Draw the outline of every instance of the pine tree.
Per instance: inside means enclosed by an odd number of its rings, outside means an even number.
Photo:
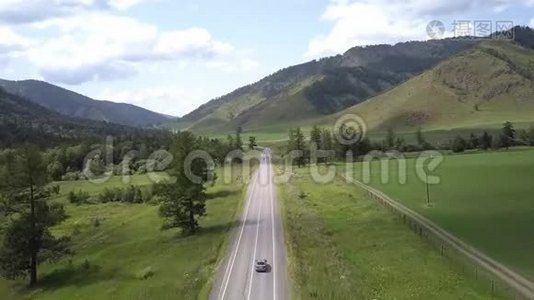
[[[505,122],[504,126],[503,124],[502,132],[500,140],[500,146],[505,148],[508,149],[509,147],[514,145],[514,143],[516,132],[511,122]]]
[[[330,154],[334,149],[333,148],[333,139],[330,130],[326,129],[324,129],[321,133],[321,149],[327,150]],[[330,161],[334,158],[329,155],[329,156],[325,158],[325,163],[331,162]]]
[[[242,127],[240,126],[239,125],[236,131],[236,136],[234,149],[243,150],[243,142],[241,137],[242,131]]]
[[[395,148],[395,144],[396,140],[395,134],[392,128],[389,128],[386,135],[385,144],[386,149],[390,150]]]
[[[0,250],[0,274],[9,279],[30,276],[30,286],[37,284],[37,269],[40,262],[53,261],[66,254],[70,253],[68,246],[68,237],[56,238],[50,233],[49,228],[65,220],[66,216],[63,206],[57,203],[49,204],[50,191],[46,187],[48,180],[46,166],[38,149],[32,146],[26,146],[13,155],[11,163],[6,166],[7,177],[1,179],[3,199],[7,199],[7,205],[3,207],[3,212],[9,219]]]
[[[470,133],[469,143],[472,148],[475,149],[479,148],[480,144],[480,140],[478,136],[472,133],[471,135]]]
[[[321,129],[316,125],[314,125],[311,131],[310,136],[310,144],[315,144],[318,150],[322,149],[321,140]]]
[[[491,148],[493,143],[493,137],[486,132],[484,132],[480,140],[480,144],[479,147],[484,150],[487,150]]]
[[[306,157],[307,156],[305,152],[305,138],[303,133],[300,127],[295,128],[295,149],[293,150],[301,151],[302,153],[303,154],[298,157],[297,162],[298,167],[301,167],[305,165]]]
[[[249,136],[249,142],[248,147],[251,151],[252,150],[256,147],[257,147],[256,138],[253,136]]]
[[[204,184],[207,183],[212,171],[206,161],[200,159],[196,159],[190,162],[190,165],[185,166],[187,156],[195,150],[200,150],[199,140],[191,132],[180,132],[176,137],[172,150],[174,157],[174,163],[173,170],[176,178],[176,182],[165,186],[161,188],[162,202],[158,213],[165,219],[162,229],[181,228],[183,233],[188,234],[194,234],[199,227],[198,218],[206,214],[205,200],[206,200],[205,188]],[[197,176],[201,182],[193,182],[191,175]]]
[[[532,127],[529,127],[528,132],[527,130],[528,138],[528,145],[530,146],[534,146],[534,126],[530,126]]]

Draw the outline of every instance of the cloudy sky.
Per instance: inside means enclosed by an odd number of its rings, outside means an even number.
[[[180,116],[213,98],[231,91],[240,86],[256,81],[278,69],[319,57],[341,53],[352,46],[428,39],[427,24],[433,20],[443,21],[448,35],[453,34],[455,21],[489,20],[496,27],[498,21],[512,21],[517,25],[534,25],[534,0],[328,0],[236,0],[230,1],[202,0],[0,0],[0,78],[17,80],[30,78],[44,80],[95,98],[135,104],[158,112]]]

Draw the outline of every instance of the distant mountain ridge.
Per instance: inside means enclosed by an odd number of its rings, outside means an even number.
[[[312,61],[283,69],[253,84],[245,86],[205,104],[182,118],[176,127],[204,132],[228,130],[241,126],[249,129],[263,127],[275,123],[284,123],[316,118],[337,112],[366,100],[383,92],[436,65],[446,59],[476,45],[480,41],[471,39],[445,39],[420,42],[407,42],[394,45],[381,45],[353,48],[340,55]]]
[[[42,81],[32,80],[15,81],[3,80],[0,79],[0,86],[8,92],[27,99],[38,104],[67,116],[115,123],[132,126],[148,126],[169,121],[169,117],[134,105],[123,103],[117,103],[109,101],[101,101],[90,98],[74,92]]]
[[[132,135],[155,130],[133,127],[100,121],[96,121],[65,116],[19,96],[11,94],[0,87],[0,148],[8,148],[30,142],[40,146],[50,146],[63,144],[76,143],[93,139],[101,139],[106,136],[112,136],[116,137],[126,135]]]

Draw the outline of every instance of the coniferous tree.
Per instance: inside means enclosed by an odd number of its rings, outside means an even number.
[[[327,153],[331,153],[334,151],[332,134],[331,134],[330,130],[327,129],[323,129],[321,133],[321,149],[323,149],[330,152]],[[325,163],[329,163],[333,158],[330,154],[325,159]]]
[[[187,156],[195,150],[200,150],[199,141],[191,132],[179,132],[175,139],[172,151],[174,156],[174,160],[173,171],[176,178],[176,182],[165,186],[161,188],[162,202],[158,213],[165,219],[162,229],[179,228],[186,234],[194,234],[199,227],[198,218],[204,216],[206,212],[205,202],[206,197],[204,184],[208,181],[212,171],[207,162],[201,159],[196,159],[189,162],[189,165],[185,165],[188,161]],[[193,181],[191,175],[195,176],[201,181],[197,182]]]
[[[532,127],[529,127],[528,132],[527,130],[528,140],[528,145],[530,146],[534,146],[534,126],[530,126]]]
[[[511,122],[506,122],[503,126],[502,131],[500,138],[500,146],[505,148],[508,149],[509,147],[514,145],[514,143],[516,132]]]
[[[242,131],[242,127],[240,126],[239,125],[236,131],[236,135],[235,144],[234,148],[237,150],[243,150],[243,142],[241,137]]]
[[[249,136],[249,142],[248,147],[251,151],[252,150],[256,147],[257,147],[256,138],[253,136]]]
[[[469,145],[470,143],[471,148],[475,149],[479,148],[480,142],[480,138],[476,135],[472,133],[470,136],[469,141]]]
[[[388,129],[385,141],[385,145],[386,149],[390,150],[395,148],[396,140],[395,134],[392,128],[388,128]]]
[[[485,131],[481,137],[480,140],[480,145],[479,147],[484,150],[487,150],[491,148],[493,143],[493,137],[490,135]]]
[[[67,219],[63,206],[57,203],[49,204],[50,191],[46,187],[48,180],[46,165],[38,149],[32,146],[26,146],[12,155],[11,163],[7,164],[4,171],[5,177],[1,179],[2,184],[1,189],[4,198],[7,202],[3,209],[3,214],[9,217],[0,249],[0,274],[9,279],[30,276],[30,286],[37,284],[37,269],[39,264],[48,261],[53,261],[66,254],[70,253],[68,246],[69,239],[67,237],[55,238],[50,232],[49,228]]]
[[[321,129],[316,125],[314,125],[310,133],[310,143],[316,145],[317,149],[322,149],[321,140]]]

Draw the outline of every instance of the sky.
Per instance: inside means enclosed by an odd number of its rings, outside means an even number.
[[[181,116],[210,100],[286,67],[322,57],[343,53],[351,47],[462,35],[465,29],[475,30],[477,21],[488,21],[494,31],[498,26],[521,25],[534,25],[534,0],[315,0],[233,0],[229,1],[187,0],[0,0],[0,78],[12,80],[34,79],[43,80],[97,99],[131,103],[160,113]],[[445,32],[435,31],[436,26],[427,27],[434,19],[444,26]]]

